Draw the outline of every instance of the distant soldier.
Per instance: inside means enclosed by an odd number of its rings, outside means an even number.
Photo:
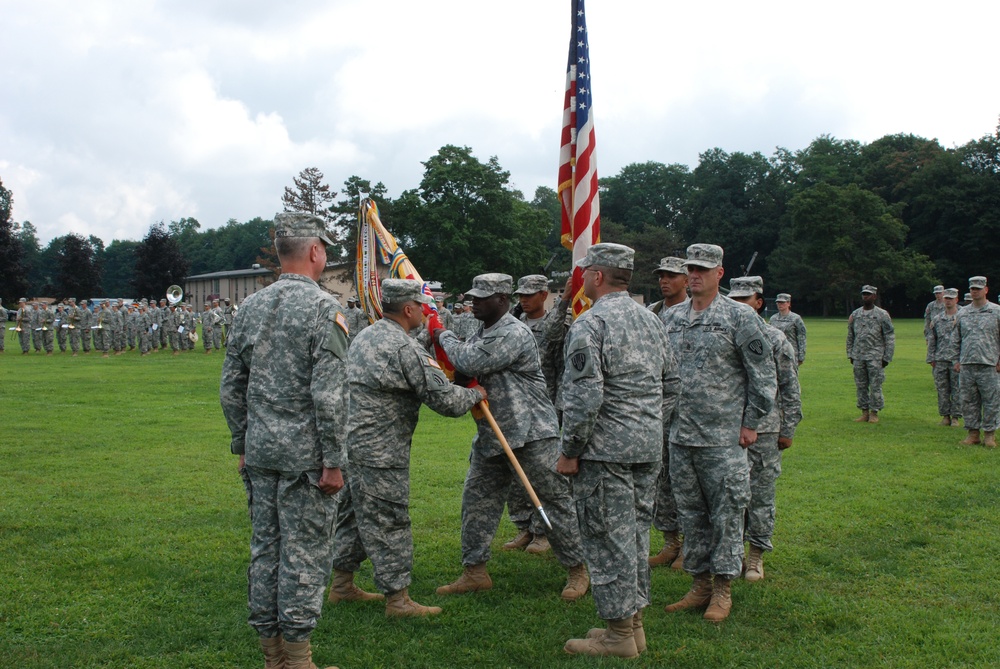
[[[108,358],[111,347],[112,339],[113,317],[108,301],[103,301],[95,315],[94,343],[94,347],[102,353],[102,357]]]
[[[793,347],[784,334],[774,326],[766,325],[764,331],[768,338],[770,351],[775,363],[777,378],[777,391],[773,408],[762,420],[757,429],[758,440],[747,448],[750,471],[751,500],[747,510],[744,534],[749,545],[749,552],[745,563],[744,578],[753,583],[764,578],[763,553],[773,550],[772,540],[776,513],[776,480],[781,474],[781,452],[792,446],[795,429],[802,418],[800,385],[798,379],[798,364]],[[729,297],[750,306],[760,315],[765,306],[763,294],[763,279],[757,275],[732,279]]]
[[[960,373],[953,368],[958,359],[946,357],[955,354],[950,346],[958,311],[957,305],[958,289],[950,288],[942,292],[946,310],[934,318],[927,332],[927,353],[926,362],[932,366],[938,400],[938,408],[941,419],[940,425],[957,427],[962,414],[959,389]]]
[[[33,318],[29,309],[26,298],[20,298],[19,305],[15,322],[15,329],[18,334],[19,340],[23,354],[28,354],[30,350],[32,333],[32,322]]]
[[[82,315],[80,307],[76,304],[76,298],[69,298],[69,306],[66,311],[66,319],[68,326],[68,334],[69,342],[73,357],[77,356],[80,349],[81,339],[81,325]]]
[[[41,305],[38,317],[40,326],[42,342],[47,355],[52,355],[54,350],[55,322],[55,311],[45,305]]]
[[[223,323],[222,344],[225,345],[228,335],[229,328],[231,328],[236,311],[236,307],[231,304],[230,298],[224,298],[223,315]],[[177,311],[172,308],[172,311]]]
[[[36,353],[42,352],[44,348],[42,305],[36,301],[32,303],[32,308],[30,313],[31,321],[31,335],[32,345]]]
[[[945,311],[944,295],[945,289],[943,285],[936,285],[933,289],[934,300],[927,304],[924,314],[924,326],[923,330],[925,339],[928,337],[930,328],[934,319]]]
[[[1000,421],[1000,318],[1000,305],[987,301],[988,290],[986,276],[974,276],[968,279],[972,302],[957,313],[950,348],[944,357],[957,361],[953,368],[961,373],[960,395],[962,412],[968,435],[962,444],[971,445],[980,443],[980,429],[984,431],[984,445],[989,448],[996,448],[995,432]]]
[[[662,299],[650,305],[648,310],[657,315],[663,310],[680,303],[687,299],[688,273],[683,264],[684,260],[677,257],[669,256],[661,259],[658,267],[652,271],[657,277]]]
[[[349,339],[352,343],[353,340],[369,323],[367,315],[363,310],[359,308],[359,300],[355,298],[348,298],[347,303],[348,307],[345,313],[349,330]]]
[[[855,310],[849,317],[846,347],[847,357],[853,366],[857,395],[857,406],[863,413],[854,422],[879,423],[878,413],[884,406],[882,387],[885,376],[884,368],[893,360],[895,340],[893,323],[888,312],[875,305],[877,288],[871,285],[864,285],[861,291],[863,306]]]
[[[443,297],[437,297],[435,301],[439,316],[439,319],[445,329],[452,329],[454,320],[453,315],[449,309],[445,305]]]
[[[113,332],[113,346],[116,355],[123,354],[125,347],[125,319],[126,313],[121,300],[113,306],[114,327]]]
[[[65,352],[67,347],[69,323],[68,324],[66,309],[61,302],[56,308],[54,316],[54,324],[56,340],[61,353]]]
[[[166,329],[164,323],[168,318],[170,312],[165,298],[161,298],[159,301],[159,312],[160,326],[157,331],[158,339],[158,345],[160,349],[166,349],[168,345],[168,334]]]
[[[212,307],[214,322],[212,341],[212,345],[215,350],[221,350],[222,344],[223,326],[225,319],[220,303],[219,299],[214,299]]]
[[[2,299],[0,299],[0,315],[2,315],[2,321],[3,329],[0,333],[0,353],[4,353],[5,349],[5,341],[8,331],[6,324],[8,320],[8,314],[6,309],[2,305]]]
[[[138,343],[138,320],[139,312],[138,308],[134,303],[130,303],[127,307],[125,335],[126,333],[126,343],[130,351],[135,350]]]
[[[94,332],[91,328],[94,323],[93,313],[90,308],[86,299],[80,301],[80,319],[78,325],[80,332],[80,341],[83,352],[89,354],[91,350]]]
[[[136,327],[138,339],[139,348],[141,356],[149,355],[151,351],[151,333],[152,319],[147,304],[143,301],[140,305]]]
[[[215,319],[215,314],[211,307],[210,303],[206,302],[201,316],[202,328],[202,340],[204,349],[206,354],[212,353],[212,343],[214,336],[214,329],[216,324]]]
[[[472,300],[463,302],[463,312],[454,318],[452,331],[465,342],[479,330],[479,322],[472,313]]]
[[[806,355],[807,334],[805,324],[799,315],[791,311],[791,295],[787,293],[779,293],[774,300],[779,313],[771,317],[769,324],[784,333],[795,352],[796,361],[799,366],[803,363]]]

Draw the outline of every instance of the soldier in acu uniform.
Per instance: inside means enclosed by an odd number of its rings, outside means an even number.
[[[390,616],[420,616],[441,613],[441,608],[422,606],[408,596],[413,560],[413,542],[408,512],[410,447],[422,402],[443,416],[460,417],[487,395],[481,386],[466,388],[450,383],[436,361],[407,333],[422,324],[421,304],[430,303],[430,298],[422,294],[420,281],[387,278],[382,284],[382,318],[357,336],[351,346],[348,357],[348,371],[350,402],[347,445],[350,474],[348,478],[362,544],[373,565],[376,584],[386,597],[386,614]]]
[[[884,398],[882,388],[885,376],[884,368],[893,360],[895,339],[893,324],[888,312],[875,305],[877,290],[874,286],[864,285],[861,290],[863,306],[855,310],[849,318],[846,348],[848,358],[853,366],[857,395],[857,406],[863,413],[855,422],[879,423],[878,412],[884,408]]]
[[[933,319],[927,332],[927,354],[926,361],[932,367],[938,399],[938,408],[941,419],[940,425],[957,427],[962,416],[959,390],[960,373],[953,368],[958,359],[946,357],[955,354],[951,347],[951,340],[958,312],[957,304],[958,290],[951,288],[944,291],[945,310]]]
[[[593,245],[577,264],[583,269],[583,292],[594,304],[571,325],[565,341],[565,368],[562,386],[563,429],[557,471],[571,477],[587,564],[593,577],[593,595],[598,614],[608,627],[591,629],[586,638],[569,640],[563,649],[570,654],[633,657],[647,649],[642,621],[643,610],[650,602],[649,538],[656,484],[662,460],[664,429],[672,415],[679,385],[676,366],[664,328],[656,316],[633,301],[627,291],[634,264],[634,251],[624,245],[604,243]]]
[[[958,312],[948,353],[945,357],[957,361],[953,369],[961,372],[960,394],[964,424],[969,436],[961,443],[971,445],[980,444],[980,430],[984,431],[984,445],[990,449],[996,446],[995,434],[1000,418],[1000,325],[1000,305],[988,302],[987,297],[988,290],[986,276],[973,276],[969,281],[972,302]]]
[[[18,334],[19,341],[22,350],[22,354],[28,354],[30,350],[32,331],[31,325],[33,320],[26,298],[21,297],[19,301],[19,306],[15,322],[15,329]]]
[[[669,435],[670,475],[684,539],[683,568],[695,578],[690,591],[680,600],[664,608],[667,612],[707,607],[703,618],[712,622],[726,620],[732,608],[731,580],[741,575],[743,559],[743,518],[751,497],[748,460],[745,449],[757,441],[757,430],[773,406],[777,388],[775,365],[761,319],[751,310],[718,292],[723,273],[723,248],[709,244],[694,244],[688,247],[686,265],[692,298],[659,314],[665,323],[683,381]]]
[[[945,290],[944,285],[937,285],[933,287],[934,300],[926,305],[924,315],[924,328],[923,330],[925,339],[928,337],[931,326],[934,320],[944,312],[945,308],[944,296]]]
[[[787,293],[779,293],[774,300],[779,312],[771,317],[769,324],[784,333],[787,339],[794,349],[797,365],[801,366],[804,361],[806,354],[807,336],[806,327],[801,317],[797,314],[791,311],[791,295]]]
[[[465,293],[473,298],[473,313],[484,325],[468,341],[462,342],[453,332],[438,329],[433,333],[459,373],[476,378],[487,390],[495,419],[536,491],[553,524],[548,536],[557,558],[570,572],[561,598],[570,602],[584,596],[589,585],[569,480],[553,470],[558,454],[558,427],[555,410],[547,396],[534,337],[529,329],[509,313],[509,298],[513,285],[510,275],[493,273],[475,276],[472,289]],[[462,576],[453,583],[438,588],[438,594],[453,594],[490,589],[493,583],[485,568],[490,556],[490,545],[498,527],[510,485],[521,485],[485,415],[476,418],[478,432],[473,441],[469,468],[462,496]]]
[[[268,667],[312,669],[310,637],[321,614],[324,590],[330,576],[336,503],[334,496],[344,485],[340,467],[343,461],[347,391],[346,380],[347,330],[339,303],[317,283],[327,262],[326,244],[331,244],[320,218],[308,214],[282,213],[275,215],[275,245],[283,272],[277,281],[247,298],[236,316],[223,365],[220,398],[232,436],[231,452],[240,456],[240,467],[244,475],[253,530],[249,571],[249,624],[257,631]]]

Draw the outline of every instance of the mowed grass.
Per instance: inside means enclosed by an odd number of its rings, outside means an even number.
[[[653,605],[645,612],[649,649],[638,661],[570,657],[561,651],[564,641],[598,623],[591,597],[568,605],[557,597],[566,575],[553,557],[495,551],[490,567],[495,589],[471,596],[438,597],[433,590],[460,573],[460,499],[473,425],[469,417],[451,421],[425,411],[413,443],[412,504],[416,549],[413,595],[419,602],[444,606],[444,614],[428,620],[387,620],[380,604],[328,604],[313,638],[317,663],[345,668],[414,667],[1000,667],[999,603],[998,452],[958,445],[964,430],[939,427],[934,390],[918,321],[898,321],[896,361],[887,369],[886,406],[879,425],[855,424],[853,376],[844,352],[845,321],[809,320],[809,354],[801,372],[805,416],[779,478],[776,550],[766,558],[764,582],[733,584],[734,614],[718,627],[692,612],[665,614],[662,607],[688,590],[690,576],[662,568],[653,573]],[[4,429],[0,447],[0,665],[13,667],[246,668],[263,666],[254,635],[245,622],[249,524],[243,491],[217,397],[221,354],[86,356],[23,356],[8,338],[7,353],[0,357],[0,400]],[[514,533],[505,519],[493,548]],[[365,565],[358,582],[372,588],[370,566]]]

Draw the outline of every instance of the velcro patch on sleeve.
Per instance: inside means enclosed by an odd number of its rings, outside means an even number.
[[[345,317],[340,311],[336,315],[335,320],[336,324],[344,331],[345,335],[349,335],[349,327]]]

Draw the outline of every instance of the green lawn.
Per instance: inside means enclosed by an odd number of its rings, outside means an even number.
[[[413,596],[422,603],[444,606],[444,614],[424,620],[386,620],[379,604],[329,604],[314,637],[315,661],[348,669],[447,667],[983,667],[1000,665],[1000,601],[995,588],[1000,581],[997,452],[958,445],[964,430],[939,427],[932,378],[924,357],[920,321],[897,321],[897,360],[887,369],[886,406],[879,425],[855,424],[853,376],[844,352],[845,321],[808,320],[810,349],[801,373],[805,417],[779,479],[776,551],[766,557],[766,579],[758,584],[735,583],[733,616],[717,627],[691,612],[665,614],[661,608],[687,591],[690,577],[667,569],[654,571],[653,604],[645,613],[649,650],[635,662],[566,656],[561,645],[598,623],[590,596],[569,606],[557,597],[565,577],[555,558],[496,552],[490,566],[495,588],[475,596],[438,597],[433,590],[460,573],[459,505],[473,425],[469,417],[451,421],[425,412],[414,441],[412,497],[416,550]],[[263,666],[253,633],[244,620],[249,527],[243,492],[217,396],[221,354],[91,356],[23,356],[9,338],[0,365],[4,435],[0,446],[0,666],[9,667],[217,668]],[[505,519],[495,546],[514,534]],[[358,580],[371,588],[370,566]]]

